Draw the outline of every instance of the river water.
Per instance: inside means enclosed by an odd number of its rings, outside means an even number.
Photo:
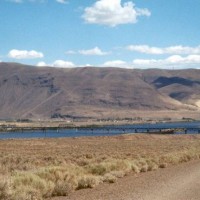
[[[21,138],[49,138],[70,137],[75,137],[96,136],[107,136],[118,135],[126,133],[134,133],[136,128],[138,132],[146,132],[145,127],[146,129],[151,128],[157,129],[164,128],[194,128],[199,128],[200,130],[200,122],[173,122],[175,123],[170,123],[142,124],[128,125],[124,125],[106,126],[102,128],[83,129],[77,130],[79,129],[66,129],[57,131],[57,130],[38,131],[32,131],[14,132],[0,133],[0,139],[9,139],[14,138],[12,139]],[[196,130],[188,130],[188,134],[196,134],[199,132]],[[183,134],[182,132],[178,132],[175,134]]]

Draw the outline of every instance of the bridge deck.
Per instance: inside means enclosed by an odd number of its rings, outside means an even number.
[[[136,133],[143,132],[151,133],[152,132],[156,132],[160,133],[167,132],[183,132],[187,133],[189,131],[194,131],[200,133],[200,127],[186,127],[188,128],[182,127],[178,127],[174,128],[170,127],[66,127],[68,126],[64,127],[10,127],[0,126],[0,131],[14,131],[18,132],[22,131],[34,131],[39,130],[43,131],[54,130],[73,129],[77,129],[75,130],[80,131],[86,130],[89,131],[101,131],[99,130],[106,131],[117,131],[128,132],[132,131]]]

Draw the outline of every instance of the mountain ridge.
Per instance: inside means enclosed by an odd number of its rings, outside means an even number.
[[[131,112],[134,113],[138,111],[160,111],[164,110],[171,111],[190,111],[199,112],[200,86],[200,74],[198,69],[173,70],[151,69],[142,70],[138,69],[108,68],[92,67],[72,68],[66,69],[62,68],[42,67],[37,67],[13,63],[0,63],[0,119],[10,118],[14,119],[25,118],[41,119],[64,118],[106,118],[115,116],[115,112],[119,113],[127,111],[127,116],[131,116]]]

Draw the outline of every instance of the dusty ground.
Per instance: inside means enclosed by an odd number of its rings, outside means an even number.
[[[6,165],[15,169],[41,167],[58,164],[58,165],[71,163],[76,164],[81,166],[85,164],[86,165],[92,163],[99,163],[106,160],[113,159],[128,159],[130,160],[143,158],[145,159],[162,157],[168,155],[173,155],[190,150],[200,149],[200,135],[158,135],[136,134],[131,135],[125,135],[117,136],[93,137],[71,138],[41,139],[7,140],[0,140],[0,161]]]
[[[180,165],[145,173],[137,175],[131,175],[123,178],[117,181],[117,183],[111,184],[104,184],[92,189],[79,190],[68,197],[52,198],[55,200],[200,200],[200,189],[199,191],[200,184],[200,161],[191,161],[193,162],[185,163]]]
[[[106,183],[118,182],[119,178],[130,175],[134,173],[134,177],[139,176],[138,173],[146,172],[168,167],[192,160],[196,160],[200,158],[200,135],[159,135],[137,134],[124,135],[109,137],[93,137],[71,138],[42,139],[8,140],[0,140],[0,195],[2,190],[4,195],[12,195],[5,200],[30,200],[35,199],[39,200],[54,196],[67,196],[75,191],[87,188],[101,188]],[[112,199],[105,195],[105,199]],[[9,188],[13,189],[10,194]],[[79,198],[71,196],[75,199]],[[101,189],[100,193],[104,192]]]

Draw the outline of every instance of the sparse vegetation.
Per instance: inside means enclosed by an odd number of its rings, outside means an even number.
[[[103,182],[114,183],[120,178],[132,172],[137,173],[151,171],[195,159],[199,159],[200,155],[200,135],[172,135],[168,136],[160,135],[122,135],[124,136],[106,137],[75,138],[20,140],[0,140],[0,200],[38,200],[48,198],[54,196],[67,196],[73,191],[85,188],[92,188]]]

